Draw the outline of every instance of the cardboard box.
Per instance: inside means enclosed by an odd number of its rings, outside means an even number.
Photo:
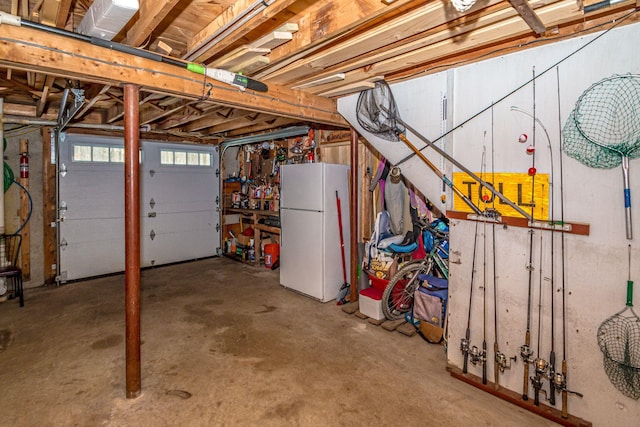
[[[246,236],[242,234],[241,234],[237,236],[237,238],[238,244],[248,247],[253,245],[253,236]]]

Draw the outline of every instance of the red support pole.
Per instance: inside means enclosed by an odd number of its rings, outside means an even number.
[[[139,87],[132,84],[124,84],[124,96],[125,112],[124,116],[125,136],[125,276],[126,341],[126,398],[137,398],[141,392],[140,323],[140,218],[139,151]]]
[[[359,260],[358,259],[358,244],[357,240],[358,232],[358,217],[359,213],[358,208],[358,143],[359,135],[355,129],[351,126],[351,137],[350,139],[351,157],[350,201],[350,301],[355,302],[358,298],[358,276],[357,276]]]

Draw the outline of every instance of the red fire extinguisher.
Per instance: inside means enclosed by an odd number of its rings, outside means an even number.
[[[20,162],[20,178],[24,178],[28,179],[29,177],[29,157],[27,153],[21,153]]]

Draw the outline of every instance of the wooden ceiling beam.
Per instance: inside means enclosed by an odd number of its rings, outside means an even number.
[[[46,76],[45,83],[43,87],[42,95],[37,105],[36,112],[36,116],[39,117],[43,114],[46,104],[48,100],[49,92],[54,82],[55,78],[54,76]]]
[[[104,86],[93,85],[89,90],[85,90],[85,104],[81,110],[75,115],[76,119],[83,117],[84,115],[88,113],[90,109],[94,106],[96,102],[103,98],[103,95],[112,87],[109,85],[102,85]]]
[[[252,111],[237,109],[233,109],[227,114],[222,114],[218,111],[213,112],[209,115],[197,120],[193,121],[182,130],[190,132],[196,131],[218,125],[232,120],[236,120],[254,114]]]
[[[194,105],[185,108],[185,113],[179,116],[178,115],[168,118],[157,125],[158,129],[166,130],[187,125],[189,123],[199,119],[209,114],[201,110]]]
[[[276,0],[268,6],[263,2],[256,2],[256,0],[236,0],[215,19],[188,42],[187,47],[187,53],[184,57],[193,62],[205,62],[212,57],[219,54],[239,40],[256,27],[270,20],[298,0]],[[248,20],[241,25],[235,25],[234,22],[242,22],[244,18]]]
[[[173,10],[181,0],[140,0],[140,8],[138,14],[139,18],[127,32],[125,44],[136,47],[142,45],[152,34],[158,26]]]
[[[173,114],[185,108],[190,105],[192,105],[198,101],[192,101],[182,100],[179,104],[165,110],[159,113],[157,112],[153,113],[149,112],[140,115],[140,125],[149,124],[155,122]]]
[[[248,90],[241,91],[230,85],[207,79],[208,86],[203,87],[203,77],[183,68],[100,47],[67,37],[48,33],[46,38],[41,31],[26,28],[2,25],[3,39],[0,43],[0,64],[7,67],[29,71],[36,71],[63,77],[117,86],[125,83],[136,84],[146,91],[198,100],[205,102],[322,123],[343,125],[347,123],[338,112],[335,101],[276,85],[270,85],[268,93],[259,93]]]
[[[325,0],[315,4],[297,15],[299,30],[294,36],[292,41],[273,49],[269,57],[271,65],[254,75],[258,78],[263,78],[288,65],[328,46],[343,38],[380,20],[387,16],[393,17],[401,12],[423,4],[425,1],[411,0],[397,0],[389,5],[379,0]]]
[[[257,133],[272,129],[291,125],[295,123],[299,123],[298,120],[287,118],[279,117],[274,120],[270,120],[266,122],[246,127],[241,129],[237,129],[227,132],[226,134],[226,138]]]
[[[339,83],[330,83],[325,85],[315,86],[308,89],[312,93],[323,93],[341,86],[360,81],[376,76],[384,76],[399,69],[407,68],[407,64],[413,64],[417,65],[436,61],[442,58],[447,58],[477,49],[489,44],[494,45],[502,41],[524,36],[531,31],[528,26],[516,13],[510,18],[506,19],[478,28],[474,25],[464,31],[464,37],[458,39],[450,35],[444,38],[442,34],[433,36],[436,41],[399,55],[394,55],[380,61],[372,63],[352,71],[346,73],[345,80]],[[539,13],[542,19],[549,25],[556,25],[574,20],[582,16],[582,12],[578,5],[572,0],[564,0],[539,9]],[[425,43],[430,39],[420,39],[419,43]]]
[[[342,84],[354,83],[346,78],[345,72],[351,71],[384,61],[451,38],[460,39],[472,30],[498,23],[503,20],[517,16],[516,12],[510,7],[500,3],[483,9],[482,14],[473,18],[469,22],[465,19],[446,22],[425,32],[406,39],[400,40],[392,44],[349,59],[331,66],[327,66],[322,72],[316,72],[308,76],[298,75],[295,84],[299,84],[301,88],[312,93],[319,93],[329,88],[338,87]],[[343,77],[331,86],[326,85],[332,81],[324,83],[309,85],[309,83],[331,77],[339,72]],[[315,90],[319,85],[325,85],[319,90]],[[336,46],[337,50],[341,46]]]
[[[399,41],[444,25],[452,21],[449,6],[441,2],[430,2],[387,21],[382,25],[372,28],[331,47],[317,52],[288,66],[283,67],[267,76],[262,76],[276,83],[299,81],[304,77],[322,70],[334,65],[346,62],[363,52],[370,52]],[[515,15],[513,9],[504,4],[503,0],[490,0],[482,6],[489,7],[499,3],[501,9],[508,10],[510,15]],[[443,29],[451,38],[451,32],[455,34],[457,27],[453,25]],[[479,25],[477,19],[472,19],[468,27]]]
[[[59,7],[56,22],[56,27],[65,28],[69,17],[69,13],[71,8],[72,0],[59,0]]]
[[[44,24],[52,26],[56,26],[59,8],[60,4],[60,0],[44,0],[40,12],[40,22]]]
[[[213,126],[206,128],[205,133],[209,135],[222,134],[234,130],[246,128],[277,118],[271,115],[259,113],[259,114],[248,115],[244,117],[232,120]]]
[[[522,18],[537,35],[541,35],[545,33],[547,29],[536,13],[530,5],[527,0],[509,0],[509,2]]]

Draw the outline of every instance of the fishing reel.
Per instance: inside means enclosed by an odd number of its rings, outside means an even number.
[[[469,340],[466,338],[462,338],[461,341],[460,345],[460,349],[463,354],[464,355],[468,354],[470,350],[469,347]]]
[[[470,359],[471,363],[475,365],[479,363],[479,364],[483,365],[486,361],[486,350],[481,350],[476,346],[472,346],[470,350],[469,351]]]
[[[530,377],[531,382],[533,387],[535,391],[535,397],[534,404],[537,406],[539,403],[539,393],[541,392],[545,395],[545,400],[548,400],[547,391],[542,388],[543,382],[543,378],[547,378],[547,372],[549,368],[549,363],[545,360],[541,358],[536,358],[533,363],[535,370],[535,376]]]
[[[543,359],[539,358],[538,358],[534,360],[534,364],[536,375],[543,376],[545,375],[549,367],[549,365],[547,361]]]
[[[529,364],[534,362],[534,358],[532,360],[533,352],[529,346],[525,344],[520,347],[520,354],[524,364]]]
[[[505,354],[498,351],[498,352],[495,353],[495,361],[497,365],[500,372],[500,373],[504,373],[505,370],[511,368],[511,364],[510,361],[514,361],[513,362],[517,361],[517,356],[513,356],[508,358]]]
[[[566,380],[566,376],[562,373],[558,372],[552,374],[552,379],[556,392],[560,392],[565,389],[566,389],[567,384]]]
[[[582,398],[583,394],[579,392],[570,390],[567,389],[567,384],[566,375],[560,372],[556,372],[552,374],[552,379],[556,392],[559,393],[565,391],[568,393],[573,394],[577,396]]]

